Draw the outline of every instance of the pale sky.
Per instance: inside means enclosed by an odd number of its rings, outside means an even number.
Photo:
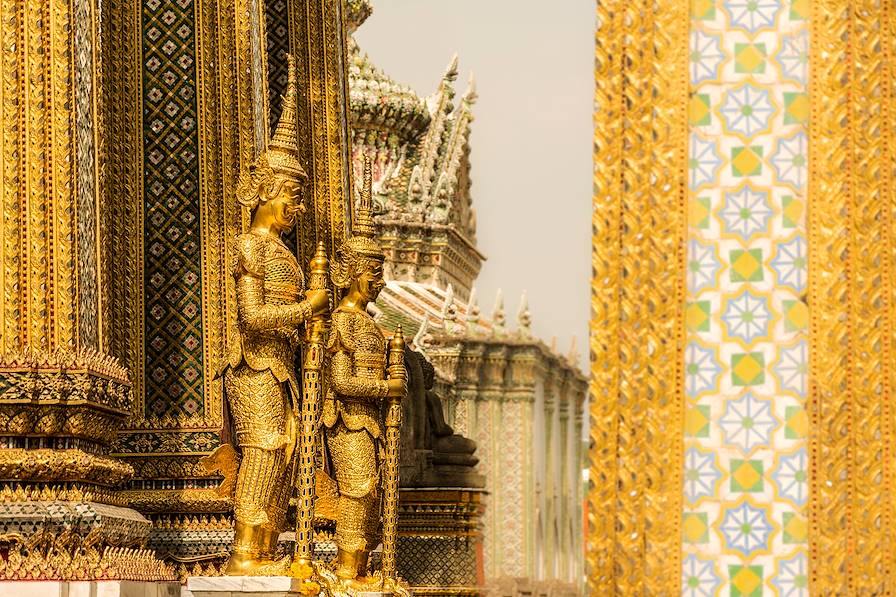
[[[484,315],[491,313],[498,288],[503,289],[508,322],[515,326],[520,294],[527,291],[534,332],[548,343],[557,335],[559,349],[566,354],[575,335],[582,368],[586,369],[590,281],[593,58],[594,0],[372,0],[373,14],[354,35],[359,45],[386,74],[425,97],[434,92],[453,53],[459,53],[458,99],[465,89],[470,72],[474,72],[479,98],[474,108],[471,141],[472,198],[477,212],[478,246],[487,257],[475,286]]]

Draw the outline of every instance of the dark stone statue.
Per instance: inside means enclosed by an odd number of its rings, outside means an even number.
[[[433,365],[418,352],[406,348],[405,361],[408,377],[408,395],[403,404],[401,436],[401,487],[455,487],[476,488],[484,486],[484,478],[475,471],[478,460],[475,456],[476,442],[455,433],[445,420],[441,399],[434,389],[435,372]]]

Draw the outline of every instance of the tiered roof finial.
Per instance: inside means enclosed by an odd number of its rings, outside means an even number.
[[[577,338],[573,334],[570,347],[567,357],[569,364],[577,367],[579,359],[579,354],[577,346]]]
[[[531,325],[532,319],[529,311],[527,295],[526,291],[524,290],[521,296],[520,305],[517,314],[517,321],[519,328],[518,330],[520,337],[527,338],[531,336]]]
[[[498,336],[503,336],[505,331],[505,325],[506,319],[504,307],[503,291],[499,288],[496,294],[496,298],[492,316],[493,324],[493,335]]]

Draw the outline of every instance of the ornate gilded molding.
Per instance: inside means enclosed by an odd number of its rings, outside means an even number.
[[[660,3],[638,1],[598,2],[595,63],[593,262],[591,341],[592,363],[591,396],[591,431],[588,552],[589,584],[593,594],[668,595],[680,593],[680,513],[682,496],[683,406],[683,319],[685,263],[689,6],[684,0]]]
[[[100,447],[111,443],[122,422],[129,413],[131,401],[131,388],[127,373],[115,359],[88,349],[76,352],[61,349],[51,353],[29,351],[23,354],[0,354],[0,427],[2,435],[23,436],[27,435],[75,437],[94,442]]]
[[[128,505],[119,491],[105,487],[79,483],[30,483],[26,484],[14,483],[2,483],[0,487],[0,503],[35,501],[40,502],[62,501],[81,502],[93,502],[123,507]]]
[[[135,479],[149,479],[186,480],[207,477],[208,473],[199,462],[200,458],[208,454],[207,450],[200,453],[167,453],[161,450],[155,451],[149,449],[144,453],[133,453],[130,449],[124,450],[119,445],[119,451],[115,455],[125,460],[135,469]]]
[[[105,546],[100,533],[91,533],[83,537],[71,528],[59,534],[46,529],[26,539],[21,534],[0,534],[0,545],[8,556],[0,560],[0,580],[98,580],[121,579],[152,581],[176,580],[177,576],[171,566],[157,559],[152,550]]]
[[[811,116],[809,197],[810,413],[811,418],[810,587],[813,594],[887,594],[894,589],[893,575],[896,566],[893,544],[894,498],[894,426],[892,401],[894,388],[894,285],[893,140],[894,80],[893,45],[895,40],[893,2],[851,2],[844,0],[813,0],[810,71]]]
[[[214,489],[168,489],[128,490],[121,492],[123,497],[130,506],[141,512],[148,513],[222,513],[232,512],[232,503],[229,497],[222,496]]]
[[[116,486],[130,479],[134,471],[130,466],[115,459],[85,452],[78,449],[55,450],[51,449],[38,449],[28,450],[7,448],[0,451],[0,480],[11,481],[44,482],[81,482],[94,483],[110,487]]]

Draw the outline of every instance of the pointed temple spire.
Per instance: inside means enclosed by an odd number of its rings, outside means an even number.
[[[518,334],[525,339],[531,336],[531,325],[532,319],[529,311],[527,295],[526,291],[524,290],[521,295],[520,304],[517,314]]]

